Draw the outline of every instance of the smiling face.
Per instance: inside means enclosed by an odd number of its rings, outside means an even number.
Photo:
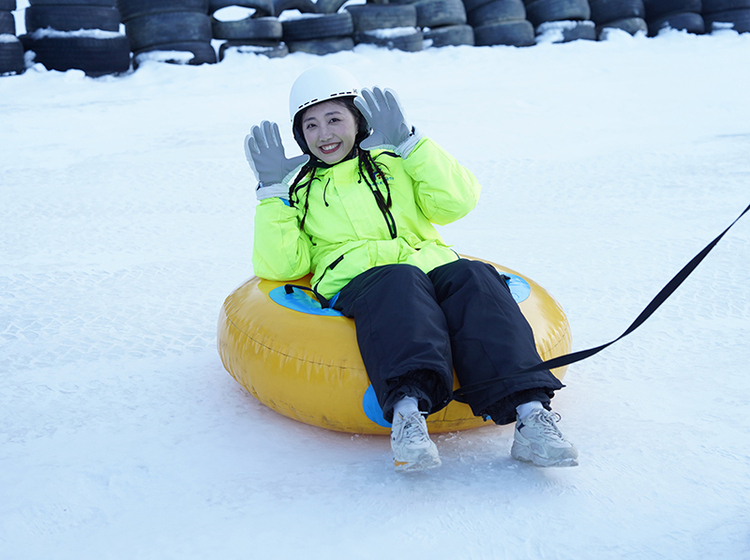
[[[358,126],[355,117],[347,107],[337,101],[327,101],[312,106],[305,111],[302,117],[301,127],[310,152],[319,159],[328,164],[335,164],[345,158],[351,151],[354,145]]]

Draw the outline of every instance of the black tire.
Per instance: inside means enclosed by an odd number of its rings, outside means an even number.
[[[23,73],[25,69],[24,58],[24,49],[22,43],[17,38],[14,40],[0,41],[0,75],[19,74]]]
[[[418,52],[423,50],[423,35],[420,29],[414,27],[413,31],[390,35],[386,33],[380,33],[376,30],[354,33],[354,40],[356,44],[371,44],[391,49],[395,49],[407,52]]]
[[[152,45],[134,52],[134,68],[143,62],[144,55],[158,51],[168,52],[173,51],[192,54],[193,58],[185,62],[182,57],[176,57],[172,59],[166,58],[162,62],[177,64],[201,65],[207,63],[211,64],[216,62],[216,53],[210,43],[198,41],[182,41]]]
[[[236,40],[247,39],[281,39],[282,35],[282,24],[276,17],[251,17],[235,21],[221,22],[212,17],[211,21],[213,38],[218,39]]]
[[[468,14],[474,10],[478,9],[480,7],[493,1],[494,0],[463,0],[464,5],[467,13]]]
[[[641,18],[623,18],[623,19],[607,22],[598,26],[597,27],[597,35],[600,41],[606,39],[607,29],[617,29],[625,31],[633,36],[640,31],[647,35],[648,33],[648,26],[645,20]]]
[[[595,22],[597,25],[612,21],[630,18],[638,18],[645,19],[645,8],[643,0],[590,0],[591,20]]]
[[[742,9],[750,9],[750,0],[702,0],[702,12],[704,15],[727,11]]]
[[[456,25],[452,26],[445,26],[437,28],[432,28],[428,31],[423,31],[423,36],[425,41],[431,42],[431,47],[439,47],[467,45],[472,46],[475,44],[474,31],[470,25]]]
[[[316,17],[311,17],[282,21],[283,33],[283,38],[287,41],[305,41],[315,39],[323,39],[331,37],[336,37],[351,36],[354,31],[351,14],[347,11],[341,13],[320,15]]]
[[[526,11],[522,0],[494,0],[475,9],[468,14],[468,23],[474,27],[512,21],[522,20],[526,19]]]
[[[12,13],[8,11],[0,11],[0,34],[6,34],[15,35],[16,33],[15,21],[14,17]]]
[[[414,4],[417,14],[417,26],[430,28],[437,27],[467,24],[467,14],[462,0],[420,0]]]
[[[72,69],[80,69],[90,76],[97,76],[120,73],[128,71],[130,66],[130,51],[127,38],[124,34],[105,38],[97,38],[74,35],[50,36],[35,38],[29,35],[21,35],[20,39],[26,51],[34,51],[36,55],[34,61],[41,63],[49,70],[66,71]]]
[[[316,5],[310,0],[273,0],[273,15],[278,16],[287,10],[297,10],[301,13],[318,13]]]
[[[522,46],[531,46],[535,44],[535,38],[534,29],[530,22],[521,19],[520,21],[508,22],[476,27],[474,28],[475,42],[476,46],[504,45],[521,47]]]
[[[354,50],[354,40],[350,37],[337,37],[339,38],[318,39],[306,41],[298,41],[286,42],[290,53],[300,52],[322,56],[328,54],[332,54],[337,52]]]
[[[16,0],[0,0],[0,11],[6,11],[8,12],[16,10]]]
[[[750,32],[750,9],[738,9],[714,13],[705,16],[705,20],[707,29],[712,32],[722,29],[726,29],[726,25],[719,25],[722,24],[733,23],[732,29],[739,33],[746,33]]]
[[[117,0],[117,6],[121,16],[122,22],[127,23],[132,19],[146,15],[150,15],[171,12],[196,12],[204,14],[208,14],[208,0]]]
[[[88,6],[111,7],[116,7],[116,0],[29,0],[31,6],[67,5],[83,5]]]
[[[274,11],[274,7],[273,0],[209,0],[208,5],[208,12],[211,16],[217,11],[226,7],[233,6],[237,6],[256,9],[254,17],[264,17],[273,15]]]
[[[699,13],[703,10],[701,0],[644,0],[644,4],[646,12],[645,18],[649,23],[652,21],[667,15],[686,12],[692,12]]]
[[[560,43],[565,43],[577,40],[588,40],[597,41],[596,25],[591,21],[562,21],[560,22],[547,22],[540,25],[536,30],[536,34],[538,38],[542,38],[545,34],[550,33],[558,32],[560,36],[551,42]]]
[[[417,8],[413,5],[393,5],[361,4],[357,5],[346,6],[345,11],[351,14],[354,30],[360,32],[369,31],[377,29],[386,29],[404,27],[415,27],[417,24]]]
[[[97,29],[115,32],[119,31],[120,15],[117,9],[113,7],[67,5],[49,5],[45,6],[29,6],[25,11],[25,22],[27,32],[32,32],[38,29],[50,28],[60,31],[74,31],[82,29]]]
[[[677,30],[683,30],[695,34],[701,34],[705,33],[705,23],[703,18],[699,13],[691,12],[683,12],[681,13],[669,14],[648,22],[649,32],[650,37],[658,35],[659,31],[666,28],[671,28]]]
[[[590,20],[590,8],[587,0],[536,0],[526,5],[527,18],[535,27],[545,22],[555,21]]]
[[[278,41],[265,40],[253,41],[245,41],[240,40],[236,41],[227,41],[220,46],[219,53],[219,61],[223,60],[227,55],[227,51],[233,51],[242,54],[250,54],[263,55],[269,58],[281,58],[286,56],[290,53],[288,47],[285,43]]]
[[[192,12],[167,12],[141,16],[130,20],[126,25],[126,32],[130,42],[133,52],[142,51],[152,46],[168,43],[178,43],[195,42],[206,43],[212,40],[211,20],[207,14]]]
[[[317,0],[316,4],[315,2],[317,12],[323,14],[329,14],[338,12],[341,7],[345,4],[347,0]]]

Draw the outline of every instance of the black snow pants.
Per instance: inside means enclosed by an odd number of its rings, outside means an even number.
[[[491,265],[478,261],[461,259],[437,268],[426,274],[413,265],[399,264],[376,267],[357,276],[344,287],[333,306],[355,322],[358,344],[365,367],[386,421],[391,422],[395,403],[405,396],[414,396],[419,402],[420,410],[431,413],[441,410],[453,397],[453,370],[461,387],[496,379],[486,390],[464,396],[476,416],[488,416],[499,425],[515,422],[515,406],[533,400],[538,400],[548,407],[555,390],[562,388],[562,383],[547,370],[514,376],[514,371],[538,364],[541,360],[536,350],[532,330],[512,296],[505,280]]]

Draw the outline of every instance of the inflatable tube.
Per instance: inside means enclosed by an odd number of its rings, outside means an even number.
[[[285,416],[316,426],[337,431],[365,434],[388,434],[391,426],[384,421],[367,376],[357,345],[354,322],[331,309],[322,309],[309,293],[298,288],[286,289],[284,285],[309,286],[309,276],[291,283],[275,282],[253,277],[228,296],[221,310],[218,324],[217,347],[225,368],[241,385],[262,403]],[[542,358],[547,359],[571,352],[571,335],[567,319],[560,306],[541,286],[512,270],[490,263],[510,278],[511,291],[533,329],[537,348]],[[473,428],[486,424],[484,420],[473,415],[469,406],[455,401],[442,410],[428,417],[427,422],[431,434]],[[552,371],[561,380],[566,368]]]

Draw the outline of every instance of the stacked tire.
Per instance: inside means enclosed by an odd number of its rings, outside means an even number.
[[[135,65],[152,56],[164,62],[195,64],[216,63],[216,54],[211,44],[212,36],[211,20],[208,15],[208,0],[116,0],[135,59]]]
[[[588,0],[525,0],[527,17],[534,26],[536,31],[536,35],[540,37],[550,33],[555,37],[551,42],[568,42],[580,39],[596,40],[596,32],[595,25],[591,20],[591,12]]]
[[[115,5],[115,0],[30,0],[30,6],[25,9],[26,34],[19,37],[25,50],[34,52],[34,61],[43,64],[47,69],[65,71],[79,68],[91,77],[124,72],[130,68],[130,54],[127,37],[120,33],[120,15]]]
[[[279,16],[285,11],[292,10],[296,10],[302,14],[328,13],[319,10],[317,4],[310,0],[271,0],[272,8],[272,15]],[[227,3],[229,3],[233,0],[222,0]],[[233,1],[234,6],[238,4]]]
[[[356,44],[369,44],[410,52],[422,51],[423,45],[423,36],[422,31],[417,25],[417,7],[413,4],[360,4],[345,6],[344,12],[351,14],[353,25],[353,39]]]
[[[695,34],[701,34],[705,32],[705,24],[702,15],[702,0],[644,0],[646,19],[650,36],[656,36],[661,30],[669,28],[684,31]]]
[[[290,52],[303,52],[318,55],[323,55],[353,49],[354,43],[352,36],[354,29],[351,13],[344,11],[339,13],[325,14],[308,14],[299,18],[282,21],[283,38]]]
[[[504,45],[520,47],[535,45],[535,35],[533,26],[526,18],[526,10],[522,0],[463,0],[467,15],[467,21],[473,28],[476,46]]]
[[[315,9],[317,13],[325,14],[329,14],[338,12],[341,7],[348,1],[346,0],[317,0],[315,3]]]
[[[25,69],[24,58],[24,49],[22,44],[16,36],[15,20],[12,11],[16,9],[16,0],[0,0],[0,76],[10,75],[23,73]]]
[[[467,24],[467,14],[462,0],[419,0],[415,4],[417,15],[417,26],[422,29],[423,36],[430,46],[437,47],[469,45],[475,45],[473,28]]]
[[[289,53],[287,46],[282,43],[282,25],[278,18],[274,17],[275,7],[272,0],[209,0],[209,13],[211,17],[212,35],[215,40],[223,41],[219,50],[219,60],[223,60],[227,50],[232,49],[238,52],[247,53],[262,54],[270,58],[283,57]],[[229,6],[237,6],[254,10],[253,14],[242,19],[234,20],[228,20],[217,18],[217,12]]]
[[[596,25],[597,38],[602,39],[606,38],[607,29],[618,29],[633,35],[639,32],[648,33],[648,27],[645,20],[646,12],[643,0],[590,0],[591,18]]]
[[[730,28],[739,33],[745,33],[750,32],[750,0],[702,0],[702,12],[706,27],[706,31],[711,32]]]

